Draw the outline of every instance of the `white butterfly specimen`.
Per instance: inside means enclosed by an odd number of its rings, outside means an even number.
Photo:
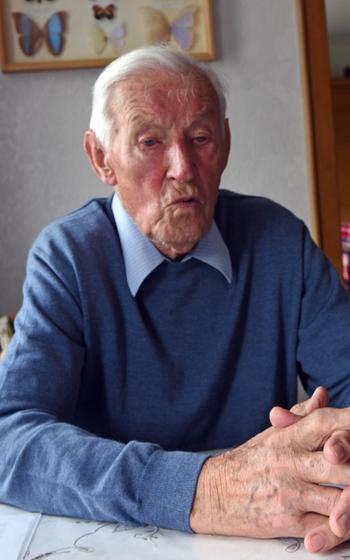
[[[104,28],[97,23],[92,23],[88,31],[88,43],[90,47],[96,55],[101,55],[105,49],[108,44],[112,45],[113,50],[117,53],[122,50],[125,44],[125,27],[123,23],[118,22],[113,25],[112,30],[108,30]]]
[[[160,10],[150,7],[140,7],[139,10],[144,19],[146,30],[146,41],[151,44],[158,43],[168,43],[173,38],[180,47],[185,50],[191,49],[194,38],[194,28],[196,7],[188,6],[174,17],[170,22],[165,13]]]

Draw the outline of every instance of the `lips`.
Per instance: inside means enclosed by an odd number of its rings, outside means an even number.
[[[163,200],[164,207],[178,207],[189,208],[204,204],[203,203],[201,195],[200,190],[189,185],[187,188],[171,185],[171,188],[168,189],[166,194]]]
[[[201,203],[199,202],[201,201],[197,198],[193,196],[184,196],[177,198],[171,202],[171,205],[190,206]]]
[[[192,197],[188,197],[190,198],[184,198],[178,199],[173,203],[176,204],[192,204],[198,202]]]

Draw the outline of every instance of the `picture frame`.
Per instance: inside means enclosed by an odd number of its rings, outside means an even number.
[[[215,58],[213,23],[212,14],[212,0],[131,0],[73,0],[2,0],[0,4],[0,55],[2,72],[8,72],[103,67],[115,58],[126,52],[145,45],[164,43],[180,48],[195,58],[201,60],[211,60]]]

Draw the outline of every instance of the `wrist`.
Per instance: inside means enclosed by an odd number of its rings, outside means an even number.
[[[209,457],[203,465],[198,478],[195,494],[190,515],[190,527],[195,533],[206,534],[215,534],[215,527],[217,524],[217,514],[215,504],[217,501],[217,494],[215,480],[215,473],[217,466],[217,461],[218,457]]]

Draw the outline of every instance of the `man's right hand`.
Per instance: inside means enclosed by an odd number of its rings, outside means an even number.
[[[329,517],[329,520],[324,522],[319,526],[307,533],[305,537],[305,547],[311,552],[324,551],[329,550],[343,542],[350,539],[350,487],[345,487],[342,493]],[[281,428],[289,426],[299,421],[302,417],[307,415],[319,408],[325,408],[328,404],[328,391],[323,387],[318,387],[310,398],[293,406],[290,411],[280,407],[275,407],[271,410],[270,415],[271,424],[275,427]],[[332,433],[325,443],[323,449],[324,457],[331,463],[337,464],[348,463],[350,469],[350,430],[339,430]]]
[[[268,538],[282,536],[303,537],[315,528],[327,522],[330,514],[341,502],[342,489],[317,485],[322,483],[350,484],[350,465],[331,463],[325,458],[322,450],[325,442],[332,433],[350,429],[350,410],[321,408],[312,412],[292,425],[282,428],[270,428],[259,434],[241,446],[218,456],[209,458],[204,464],[198,480],[196,492],[190,518],[191,527],[195,532],[202,533]],[[308,546],[309,550],[317,551],[317,547]]]

